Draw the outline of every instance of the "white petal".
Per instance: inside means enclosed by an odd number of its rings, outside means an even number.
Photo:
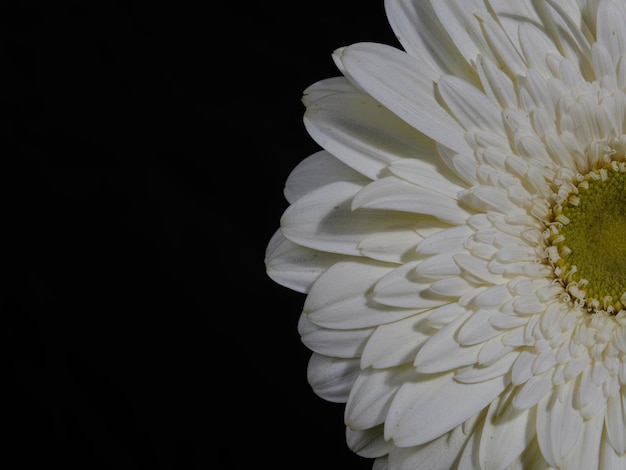
[[[373,296],[374,300],[385,305],[413,309],[428,309],[446,304],[450,302],[448,298],[441,296],[434,295],[430,290],[430,282],[426,283],[420,282],[415,273],[415,268],[419,261],[415,262],[409,262],[395,269],[381,279],[376,285],[374,289]]]
[[[327,96],[338,93],[356,93],[361,91],[354,86],[345,76],[338,76],[321,80],[312,84],[304,90],[302,100],[303,104],[307,107],[314,102]]]
[[[615,451],[620,455],[626,453],[626,404],[623,392],[609,398],[607,402],[606,424],[606,428],[609,439]]]
[[[551,53],[556,54],[560,54],[553,41],[540,29],[536,25],[529,23],[521,23],[519,27],[519,36],[521,49],[525,60],[531,68],[538,70],[542,76],[546,77],[550,76],[550,71],[546,62],[546,55]]]
[[[388,463],[388,455],[385,455],[374,460],[373,467],[372,465],[372,470],[389,470]]]
[[[552,375],[549,371],[539,376],[533,376],[525,383],[514,397],[513,404],[520,409],[527,409],[537,404],[552,388]],[[516,368],[518,364],[517,361],[513,368],[513,376],[515,380]],[[523,354],[523,353],[516,359],[519,361]]]
[[[477,365],[467,366],[459,369],[455,375],[456,380],[463,383],[479,383],[499,377],[505,377],[509,372],[517,354],[513,353],[514,354],[507,354],[491,364],[483,366],[484,365]]]
[[[445,252],[427,258],[417,265],[415,269],[415,275],[420,279],[428,281],[432,281],[451,278],[457,278],[462,273],[458,265],[454,260],[454,253]]]
[[[617,454],[605,432],[601,439],[600,448],[600,459],[598,468],[605,469],[622,469],[626,468],[626,454]]]
[[[313,286],[305,301],[303,309],[313,323],[329,328],[344,329],[359,329],[382,324],[400,319],[412,315],[415,311],[391,308],[372,302],[368,293],[380,278],[392,270],[389,265],[371,262],[367,263],[352,262],[347,261],[336,264],[322,275]]]
[[[339,59],[345,68],[346,73],[367,92],[404,121],[433,139],[449,148],[459,152],[468,151],[468,146],[463,137],[463,130],[441,107],[435,100],[433,91],[434,87],[433,80],[422,72],[428,65],[395,48],[380,44],[362,43],[349,46],[342,50]]]
[[[482,55],[477,58],[477,71],[480,77],[483,88],[488,96],[495,102],[499,103],[500,107],[504,109],[517,105],[517,95],[515,91],[513,83],[509,77],[489,58]]]
[[[598,413],[598,414],[584,422],[578,442],[573,448],[567,458],[560,462],[560,468],[565,469],[584,470],[602,468],[598,466],[604,423],[604,413]],[[607,470],[613,470],[613,467],[607,467]]]
[[[549,393],[540,401],[537,407],[537,431],[538,441],[544,457],[552,466],[559,467],[564,459],[575,446],[579,438],[583,425],[583,421],[578,410],[574,409],[573,399],[575,387],[573,381],[562,385],[564,391],[560,400],[558,393]]]
[[[298,326],[298,330],[302,341],[311,351],[328,356],[348,359],[360,357],[367,341],[374,329],[340,330],[323,328],[310,322],[307,315],[301,315]]]
[[[481,349],[478,356],[478,364],[483,366],[492,364],[505,356],[509,356],[509,353],[515,350],[515,348],[509,345],[504,345],[503,336],[499,336],[491,339],[486,342]],[[515,352],[515,361],[520,352]],[[513,359],[512,355],[509,359]]]
[[[495,210],[504,214],[519,211],[519,207],[510,201],[506,191],[500,188],[489,186],[477,186],[466,192],[467,198],[464,196],[462,200],[478,210],[484,211],[491,210]]]
[[[482,17],[481,26],[484,34],[491,47],[497,61],[501,64],[505,66],[511,76],[523,75],[527,67],[519,51],[516,46],[499,24],[485,16]],[[517,36],[517,30],[514,35]]]
[[[287,179],[284,191],[285,197],[289,203],[293,203],[298,199],[308,193],[318,188],[334,182],[345,181],[351,181],[363,186],[371,181],[361,174],[341,162],[327,151],[321,150],[311,155],[303,160],[292,170]]]
[[[474,312],[462,326],[459,331],[457,337],[457,341],[464,346],[468,346],[482,343],[491,338],[501,333],[501,332],[493,327],[490,322],[490,317],[498,310],[490,309],[479,309]]]
[[[466,240],[473,231],[466,225],[461,225],[461,226],[439,231],[427,237],[418,244],[416,248],[416,253],[424,255],[430,255],[454,251],[460,251],[457,249],[461,248]]]
[[[434,331],[427,317],[429,312],[425,312],[395,322],[379,326],[370,337],[362,353],[362,367],[386,368],[413,362],[418,349],[433,335]]]
[[[473,301],[474,304],[483,309],[496,308],[502,306],[506,302],[511,299],[511,295],[505,283],[500,285],[490,287],[476,296]]]
[[[440,328],[448,324],[466,312],[466,309],[457,303],[451,303],[440,307],[439,307],[428,312],[428,320],[430,324],[437,328]]]
[[[601,0],[598,5],[597,22],[597,40],[607,48],[616,66],[621,56],[626,53],[626,12],[622,3],[619,7],[617,3],[611,0]]]
[[[462,224],[470,214],[458,204],[454,194],[445,197],[440,194],[428,189],[422,188],[395,177],[386,177],[373,182],[367,186],[355,196],[352,205],[353,209],[361,208],[380,209],[403,212],[431,215],[444,222],[452,224]]]
[[[340,261],[345,260],[346,256],[309,249],[296,244],[285,238],[279,228],[275,233],[269,243],[266,252],[265,263],[268,276],[275,282],[296,292],[307,293],[317,278],[331,266]]]
[[[470,77],[472,73],[471,69],[463,56],[454,45],[449,36],[439,21],[433,8],[429,2],[416,2],[412,0],[384,0],[385,8],[390,26],[405,50],[414,57],[420,57],[433,70],[422,72],[432,75],[433,80],[437,79],[440,74],[453,72],[457,75]]]
[[[477,55],[491,52],[476,17],[476,13],[481,13],[486,14],[486,6],[482,1],[476,0],[433,0],[431,3],[446,31],[451,37],[455,45],[465,59],[473,62]]]
[[[449,149],[442,145],[438,145],[437,148],[439,154],[446,165],[462,180],[471,186],[478,182],[477,175],[477,164],[475,159],[473,153],[469,152],[463,153],[458,153]]]
[[[349,448],[359,456],[367,458],[374,458],[386,455],[392,450],[392,443],[384,440],[382,425],[377,427],[365,430],[353,430],[348,427],[346,429],[346,441]]]
[[[469,311],[464,314],[459,316],[436,333],[423,345],[415,358],[414,364],[418,371],[422,373],[436,373],[449,371],[459,367],[475,364],[477,360],[478,353],[483,345],[465,346],[461,346],[456,339],[457,334],[460,327],[473,312]]]
[[[433,144],[420,133],[389,111],[383,108],[371,97],[365,94],[352,92],[353,93],[336,93],[317,100],[307,107],[304,117],[304,124],[310,136],[321,146],[347,165],[371,179],[375,179],[387,164],[398,158],[413,158],[417,155],[432,153],[434,149]]]
[[[284,236],[296,243],[316,250],[357,256],[361,255],[358,245],[365,236],[372,233],[381,232],[413,220],[408,214],[392,211],[362,211],[356,212],[352,210],[352,199],[363,186],[352,182],[343,181],[330,184],[313,191],[300,198],[285,211],[281,219],[281,227]]]
[[[506,393],[491,402],[487,416],[484,422],[480,440],[479,455],[482,467],[486,469],[505,469],[519,457],[533,439],[535,434],[534,415],[534,410],[518,410],[510,404],[510,394]]]
[[[393,440],[398,447],[411,446],[424,444],[450,431],[477,414],[505,389],[505,380],[501,377],[477,384],[463,384],[454,380],[452,374],[445,374],[406,383],[402,386],[394,398],[385,423],[385,437]],[[449,412],[451,403],[457,404],[454,414]]]
[[[405,448],[398,447],[394,447],[390,453],[389,460],[390,468],[394,470],[424,470],[447,469],[455,468],[455,462],[471,434],[466,433],[462,425],[428,443],[418,446],[413,446]]]
[[[396,368],[392,370],[366,369],[359,375],[354,384],[345,408],[345,421],[350,428],[360,430],[368,429],[383,423],[387,414],[393,398],[397,391],[404,383],[414,381],[417,374],[411,366]]]
[[[389,171],[419,187],[438,193],[447,198],[465,188],[465,185],[454,176],[441,162],[435,150],[430,158],[406,158],[394,161],[388,168]],[[434,161],[428,161],[434,158]]]
[[[359,374],[360,369],[358,359],[338,359],[313,353],[309,361],[307,371],[308,381],[316,394],[325,400],[332,402],[341,403],[346,402],[353,385]]]
[[[408,261],[417,257],[416,250],[417,244],[424,239],[412,229],[414,224],[410,223],[411,224],[399,225],[392,229],[366,236],[358,245],[358,248],[363,255],[376,260],[398,264]]]
[[[432,283],[429,289],[431,292],[437,295],[453,298],[458,298],[470,292],[474,292],[476,287],[461,277],[453,277],[451,278],[438,280]]]
[[[481,279],[486,282],[494,284],[503,282],[504,280],[501,276],[491,273],[486,262],[468,254],[463,253],[454,254],[454,259],[461,269],[462,269],[473,277]]]
[[[493,131],[504,136],[504,132],[501,114],[501,108],[481,92],[473,86],[465,81],[453,76],[443,76],[438,83],[438,89],[442,97],[452,112],[453,115],[466,130],[471,130],[476,129]]]

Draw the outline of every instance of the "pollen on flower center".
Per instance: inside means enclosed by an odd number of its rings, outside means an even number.
[[[548,232],[549,246],[549,257],[555,269],[555,273],[575,302],[591,312],[602,311],[615,314],[626,307],[626,163],[613,161],[601,168],[595,169],[584,175],[578,175],[574,182],[560,187],[568,195],[553,206],[553,221]]]

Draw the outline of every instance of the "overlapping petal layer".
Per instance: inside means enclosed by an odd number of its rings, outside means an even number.
[[[533,468],[626,468],[626,312],[610,312],[584,298],[584,283],[574,283],[562,270],[557,249],[561,207],[579,196],[577,186],[585,174],[598,175],[606,168],[626,173],[626,2],[620,0],[538,1],[470,0],[386,0],[386,11],[403,49],[369,42],[339,48],[333,57],[343,76],[318,82],[305,91],[305,126],[323,150],[305,159],[290,175],[284,193],[290,204],[265,254],[268,273],[275,281],[307,295],[299,327],[303,342],[313,351],[308,376],[315,392],[328,400],[346,403],[347,442],[355,452],[375,460],[374,469],[460,468],[510,469]]]

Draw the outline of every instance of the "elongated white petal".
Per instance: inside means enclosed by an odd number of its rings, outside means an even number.
[[[348,426],[353,429],[368,429],[383,423],[387,414],[393,398],[404,382],[414,380],[416,373],[409,365],[390,372],[384,370],[366,369],[360,374],[353,387],[345,409],[345,419]]]
[[[268,276],[277,283],[298,292],[307,293],[317,278],[335,263],[345,260],[346,256],[309,249],[294,243],[284,237],[281,231],[277,230],[268,244],[265,261]]]
[[[423,72],[431,75],[434,81],[442,74],[453,72],[457,75],[468,77],[472,76],[470,65],[454,45],[448,33],[438,19],[435,11],[429,1],[417,2],[410,0],[385,0],[385,9],[391,27],[405,50],[414,57],[419,57],[431,67],[432,71]]]
[[[285,211],[281,220],[282,233],[288,239],[303,246],[317,250],[356,256],[360,256],[359,243],[369,233],[385,230],[409,221],[409,217],[401,212],[370,213],[370,217],[364,216],[367,211],[356,213],[352,210],[352,203],[354,196],[363,188],[358,183],[342,181],[330,184],[317,189],[300,198]]]
[[[373,332],[373,329],[367,328],[351,330],[336,330],[323,328],[311,322],[307,315],[301,315],[298,326],[298,331],[302,341],[310,350],[325,356],[347,359],[356,358],[360,357],[367,340]]]
[[[384,440],[382,425],[365,430],[353,430],[348,427],[346,429],[346,441],[350,449],[358,455],[367,458],[374,458],[384,456],[390,452],[392,448],[392,443]]]
[[[599,468],[606,469],[615,469],[626,468],[626,454],[618,454],[612,446],[608,436],[604,435],[601,439],[600,447]]]
[[[606,428],[608,436],[613,448],[617,454],[621,455],[626,452],[626,427],[623,425],[626,420],[626,400],[623,393],[620,393],[609,398],[607,402]]]
[[[441,468],[444,469],[455,468],[455,463],[458,455],[466,444],[471,433],[466,431],[462,425],[456,427],[451,431],[424,445],[408,447],[394,447],[390,453],[389,460],[390,468],[400,470],[425,470]]]
[[[505,388],[505,380],[501,377],[477,384],[465,384],[455,381],[451,373],[403,384],[398,391],[391,405],[385,424],[385,436],[399,446],[415,446],[424,444],[450,431],[481,411]],[[448,413],[450,403],[458,403],[454,413]]]
[[[372,303],[368,293],[380,278],[392,270],[391,266],[380,263],[377,267],[371,262],[367,264],[367,270],[364,263],[353,261],[349,261],[336,264],[322,275],[313,286],[305,302],[303,310],[312,322],[324,327],[343,329],[358,329],[382,324],[404,318],[414,313],[414,311],[390,307],[384,305]]]
[[[408,181],[417,186],[440,194],[446,198],[464,189],[463,183],[456,178],[453,173],[447,170],[435,153],[435,158],[433,162],[426,158],[416,159],[414,158],[397,160],[388,166],[388,170],[397,176]]]
[[[498,103],[503,110],[517,105],[517,95],[515,91],[513,82],[510,77],[503,72],[491,59],[481,54],[477,59],[477,72],[479,75],[483,89],[488,97],[489,96],[494,103]]]
[[[388,164],[399,158],[407,158],[422,154],[427,154],[429,147],[432,154],[433,144],[412,127],[384,108],[370,96],[362,93],[336,93],[317,100],[308,107],[304,116],[304,123],[311,137],[339,160],[369,178],[375,179]]]
[[[391,47],[379,44],[363,43],[350,46],[342,50],[340,60],[349,76],[365,90],[392,112],[412,126],[438,142],[453,150],[461,152],[469,148],[463,137],[463,130],[443,109],[434,98],[434,84],[432,79],[422,73],[425,64]]]
[[[455,45],[459,50],[464,58],[470,61],[474,60],[478,54],[490,54],[490,49],[481,30],[479,20],[478,22],[476,14],[487,14],[486,5],[482,2],[478,0],[444,0],[442,1],[431,1],[432,6],[446,31],[451,37]]]
[[[537,409],[537,431],[538,441],[544,457],[552,466],[557,467],[576,445],[582,430],[583,421],[581,415],[574,407],[573,403],[574,387],[572,383],[568,383],[564,386],[563,398],[559,398],[556,393],[546,395],[540,402]]]
[[[417,244],[424,239],[413,230],[414,224],[409,223],[399,224],[383,232],[371,235],[366,235],[362,241],[357,246],[361,254],[370,258],[381,261],[399,264],[413,259],[417,256],[416,250]]]
[[[439,231],[423,239],[416,247],[416,253],[424,255],[431,255],[445,253],[450,253],[456,251],[461,251],[461,248],[468,238],[473,232],[467,225],[461,225],[461,226]]]
[[[598,5],[597,24],[597,38],[598,42],[606,47],[612,57],[615,67],[622,55],[626,54],[626,21],[624,5],[620,3],[609,0],[601,0]]]
[[[495,103],[473,86],[465,81],[453,76],[443,76],[438,83],[438,89],[442,96],[445,102],[461,125],[467,130],[479,129],[493,131],[504,135],[504,131],[501,114],[502,109]]]
[[[357,88],[344,76],[331,77],[333,78],[324,79],[314,83],[305,89],[303,93],[302,100],[303,104],[307,107],[316,101],[330,95],[338,93],[342,94],[349,93],[359,93],[362,91]]]
[[[435,333],[422,347],[419,351],[415,359],[414,363],[418,371],[422,373],[436,373],[445,372],[476,363],[478,354],[482,345],[466,346],[461,345],[456,341],[456,337],[461,326],[473,312],[469,311],[458,317]]]
[[[373,367],[378,369],[392,367],[412,363],[418,350],[432,335],[434,330],[428,319],[428,312],[424,312],[392,323],[379,326],[369,338],[361,355],[362,367]]]
[[[562,468],[588,469],[593,468],[598,468],[602,435],[603,431],[604,417],[604,413],[599,413],[586,421],[582,428],[578,443],[573,448],[567,457],[560,464]]]
[[[374,288],[373,300],[384,305],[409,309],[424,310],[450,303],[450,299],[440,296],[434,294],[429,290],[430,284],[422,282],[415,278],[415,268],[419,261],[415,262],[409,262],[393,270],[378,281]]]
[[[506,469],[525,451],[529,442],[533,440],[535,433],[534,421],[535,417],[535,410],[518,410],[510,404],[511,389],[508,389],[506,393],[491,403],[485,420],[483,424],[478,453],[482,468],[492,469]]]
[[[291,172],[287,179],[284,190],[284,195],[288,202],[292,204],[301,197],[311,192],[316,189],[329,184],[344,181],[353,182],[360,185],[364,185],[370,182],[368,178],[357,172],[338,160],[331,154],[326,151],[322,150],[311,155],[300,162]]]
[[[352,204],[353,209],[361,208],[380,209],[403,212],[431,215],[445,222],[452,224],[461,224],[469,217],[470,213],[459,205],[455,197],[442,197],[440,193],[405,182],[394,177],[386,177],[378,180],[368,185],[354,197]]]
[[[308,363],[307,374],[308,380],[316,394],[327,401],[341,403],[345,403],[347,399],[355,381],[359,375],[360,367],[357,359],[342,359],[334,358],[313,353]]]

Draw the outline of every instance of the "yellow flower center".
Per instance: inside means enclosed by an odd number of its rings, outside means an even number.
[[[578,181],[570,186],[572,190],[566,201],[553,207],[553,212],[555,221],[550,238],[552,247],[556,248],[559,256],[554,256],[555,272],[574,300],[592,312],[600,310],[610,313],[617,313],[626,306],[626,165],[613,162],[604,168],[594,170],[583,176],[579,176]]]

